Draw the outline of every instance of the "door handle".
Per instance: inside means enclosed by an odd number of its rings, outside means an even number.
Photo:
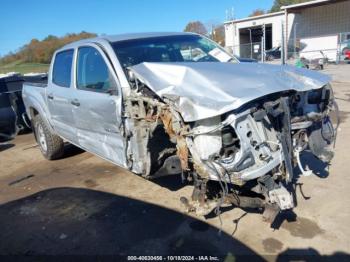
[[[71,101],[71,104],[78,107],[79,105],[80,107],[80,102],[76,99],[75,99]]]
[[[105,131],[109,133],[119,134],[120,132],[118,130],[109,128],[104,128]]]
[[[48,99],[53,100],[54,99],[53,95],[49,94],[47,97]]]

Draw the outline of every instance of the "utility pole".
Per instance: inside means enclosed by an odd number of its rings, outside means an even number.
[[[265,61],[265,57],[266,41],[266,28],[264,23],[262,26],[262,32],[263,32],[262,36],[261,51],[261,62],[264,63]]]
[[[281,25],[281,33],[282,31],[281,40],[281,64],[284,65],[285,63],[285,49],[284,42],[285,44],[284,37],[284,25],[282,20]]]
[[[288,12],[286,8],[285,11],[285,28],[284,45],[284,50],[285,48],[284,57],[284,62],[285,64],[288,59]]]
[[[231,10],[226,9],[226,19],[227,21],[231,21],[231,24],[232,28],[229,27],[229,29],[232,29],[232,54],[236,53],[234,52],[234,48],[235,46],[234,43],[235,43],[236,29],[234,19],[235,19],[234,12],[234,7],[232,7]]]
[[[251,46],[250,51],[250,58],[252,58],[253,48],[252,39],[252,35],[250,27],[248,30],[249,30],[250,34],[250,48]]]
[[[297,25],[299,23],[294,23],[294,33],[293,31],[294,39],[294,54],[293,55],[295,59],[296,56],[296,50],[297,40],[296,33],[297,29],[296,31]]]
[[[215,30],[214,31],[214,26],[215,25],[211,24],[211,39],[214,40]]]

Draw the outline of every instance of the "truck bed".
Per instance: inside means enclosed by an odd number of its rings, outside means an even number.
[[[36,108],[34,109],[39,110],[39,112],[42,116],[46,117],[48,112],[47,107],[47,100],[46,87],[48,86],[47,81],[43,82],[25,82],[23,85],[22,96],[28,116],[30,117],[31,111],[30,113],[31,108]]]
[[[45,83],[29,82],[24,82],[24,85],[37,87],[42,88],[46,88],[48,84],[47,81]]]

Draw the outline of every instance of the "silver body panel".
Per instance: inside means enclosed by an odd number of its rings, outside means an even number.
[[[23,93],[23,97],[29,117],[33,117],[31,110],[35,108],[52,129],[52,131],[71,143],[125,168],[126,166],[124,142],[120,131],[121,121],[121,109],[122,93],[121,82],[127,83],[125,76],[108,42],[103,39],[90,39],[70,44],[56,51],[53,57],[59,52],[66,50],[73,49],[74,53],[72,69],[72,79],[70,88],[55,85],[52,80],[52,69],[54,62],[54,58],[51,62],[47,87],[40,87],[29,84],[24,84]],[[114,79],[117,84],[116,94],[102,93],[77,89],[76,84],[76,67],[77,51],[79,47],[84,47],[89,46],[93,47],[99,51],[110,70],[114,75]],[[71,101],[78,101],[80,106],[74,106]],[[105,53],[109,49],[108,59]],[[51,95],[54,99],[47,99]]]

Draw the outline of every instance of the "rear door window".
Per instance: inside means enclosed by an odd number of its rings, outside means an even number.
[[[73,55],[74,50],[66,50],[68,51],[63,51],[56,54],[53,69],[52,82],[57,85],[63,87],[70,87],[71,81],[71,71],[72,67]]]

